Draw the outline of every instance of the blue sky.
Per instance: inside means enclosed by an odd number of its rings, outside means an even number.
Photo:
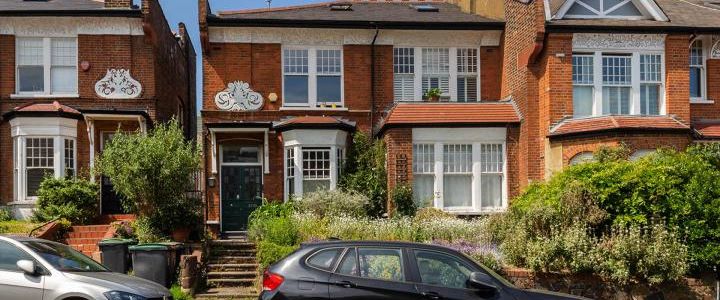
[[[184,22],[188,29],[192,39],[193,44],[198,54],[198,64],[197,74],[198,80],[197,84],[198,96],[198,112],[201,109],[202,77],[201,49],[199,40],[198,17],[198,0],[159,0],[162,6],[171,28],[176,29],[179,22]],[[267,7],[266,0],[210,0],[211,7],[212,11],[245,9],[260,8]],[[275,7],[322,2],[318,0],[272,0],[271,6]],[[134,0],[137,4],[140,0]]]

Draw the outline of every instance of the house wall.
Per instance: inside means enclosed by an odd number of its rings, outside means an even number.
[[[15,65],[16,49],[15,35],[7,34],[0,34],[0,116],[19,106],[34,102],[41,103],[56,101],[81,111],[85,110],[124,111],[145,111],[153,121],[164,121],[176,114],[179,102],[183,102],[186,118],[184,130],[189,137],[194,137],[196,111],[194,85],[193,49],[189,41],[181,46],[167,24],[157,0],[143,1],[147,8],[142,18],[122,18],[131,25],[130,34],[127,34],[127,28],[111,27],[95,30],[105,32],[101,34],[77,34],[78,68],[78,98],[19,98],[11,97],[16,91]],[[94,91],[95,83],[106,76],[107,70],[112,68],[130,70],[131,76],[142,84],[142,94],[136,99],[115,100],[99,98]],[[10,126],[7,120],[1,120],[0,125],[0,170],[7,170],[0,173],[0,205],[13,201],[13,143],[10,133]],[[81,119],[78,123],[76,156],[79,174],[87,174],[89,166],[89,144],[87,126]],[[83,22],[83,18],[47,17],[44,19],[65,26],[77,26]],[[100,17],[95,17],[86,21],[101,24],[111,23],[120,19],[108,17],[107,21]],[[96,135],[102,130],[103,122],[96,122]],[[111,4],[126,7],[122,0],[116,0]],[[89,70],[84,70],[79,66],[86,61],[89,65]],[[114,28],[125,31],[117,34],[109,33]],[[96,137],[96,151],[99,150],[100,139]],[[35,22],[35,18],[29,18],[27,22]],[[117,128],[116,124],[111,126],[110,130]],[[22,24],[22,18],[15,23]],[[139,128],[135,125],[130,131]]]
[[[720,59],[707,59],[707,91],[708,99],[714,101],[713,103],[701,104],[690,104],[690,111],[692,120],[695,121],[711,119],[717,119],[720,115]]]

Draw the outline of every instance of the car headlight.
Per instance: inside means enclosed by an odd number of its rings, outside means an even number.
[[[130,293],[119,291],[112,291],[104,293],[104,294],[108,300],[147,300],[145,297],[138,295]]]

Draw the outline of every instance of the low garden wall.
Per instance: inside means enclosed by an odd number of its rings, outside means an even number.
[[[713,274],[707,274],[701,278],[684,278],[675,283],[669,283],[652,286],[645,284],[631,284],[623,286],[618,285],[591,274],[545,273],[537,273],[527,269],[507,268],[502,271],[504,277],[520,288],[546,290],[577,295],[594,299],[616,299],[620,300],[627,299],[644,299],[651,300],[660,299],[677,300],[692,299],[715,300],[715,279]]]

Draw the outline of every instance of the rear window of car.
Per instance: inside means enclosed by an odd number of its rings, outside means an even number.
[[[326,271],[332,271],[336,261],[341,253],[343,252],[344,248],[331,248],[329,249],[324,249],[316,252],[309,257],[306,262],[309,266],[320,269]]]

